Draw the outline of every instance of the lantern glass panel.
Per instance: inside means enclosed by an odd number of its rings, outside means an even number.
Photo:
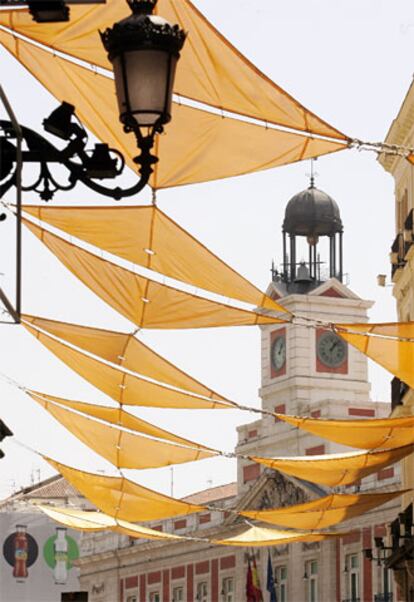
[[[127,51],[113,60],[117,95],[121,121],[128,122],[127,116],[134,117],[139,126],[153,126],[162,115],[161,123],[167,123],[171,118],[171,108],[173,85],[177,60],[177,56],[171,56],[167,51],[150,49]]]

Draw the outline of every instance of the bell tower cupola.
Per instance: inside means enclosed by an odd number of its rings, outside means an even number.
[[[343,227],[338,204],[327,194],[314,186],[314,176],[312,175],[309,187],[293,196],[287,204],[282,230],[283,240],[283,257],[281,273],[273,267],[272,272],[273,281],[277,282],[286,288],[286,293],[306,294],[330,278],[335,278],[339,281],[343,282]],[[321,257],[319,250],[321,241],[325,237],[328,243],[327,257]]]

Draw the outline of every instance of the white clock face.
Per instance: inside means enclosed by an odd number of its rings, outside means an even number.
[[[275,338],[272,344],[271,349],[271,362],[273,367],[275,371],[279,371],[285,365],[286,359],[286,341],[285,336],[281,335]]]
[[[347,356],[347,345],[339,336],[332,332],[324,332],[319,338],[317,345],[317,354],[320,361],[326,366],[330,368],[337,368],[343,363]]]

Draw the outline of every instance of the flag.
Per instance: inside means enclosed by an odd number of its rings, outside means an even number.
[[[252,563],[250,557],[248,560],[248,565],[246,587],[246,602],[263,602],[263,596],[260,584],[255,557],[253,556]]]
[[[267,591],[268,591],[270,595],[269,602],[277,602],[277,594],[276,590],[271,561],[270,552],[268,552],[267,576]]]

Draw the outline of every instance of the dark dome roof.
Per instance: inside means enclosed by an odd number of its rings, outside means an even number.
[[[343,228],[339,209],[337,204],[329,195],[311,185],[309,188],[293,196],[287,204],[283,226],[283,230],[290,234],[302,236],[322,235],[329,235],[341,232]]]

